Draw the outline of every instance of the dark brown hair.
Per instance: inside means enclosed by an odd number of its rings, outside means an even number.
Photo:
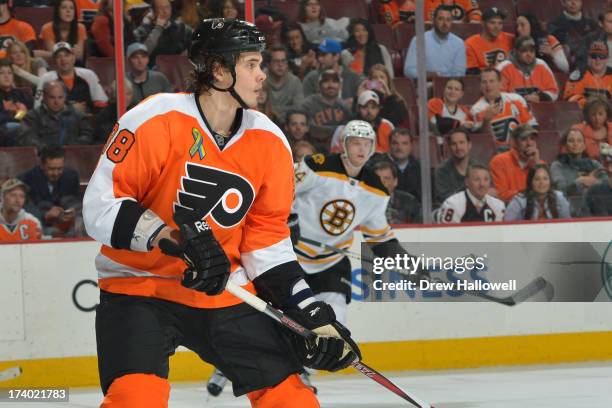
[[[550,189],[546,194],[544,200],[545,204],[550,212],[552,218],[559,218],[557,203],[557,199],[553,185],[552,178],[549,166],[544,163],[539,163],[529,170],[527,178],[527,186],[523,193],[527,199],[526,204],[525,213],[523,218],[526,220],[532,219],[537,199],[536,194],[533,189],[533,180],[538,170],[543,169],[547,172],[550,182]],[[546,214],[540,214],[540,216],[544,216]]]

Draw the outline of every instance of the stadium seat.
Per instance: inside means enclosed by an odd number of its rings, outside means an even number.
[[[384,24],[373,24],[372,26],[376,37],[377,42],[385,46],[390,52],[394,50],[401,50],[397,45],[395,37],[392,29],[388,25]]]
[[[396,25],[393,29],[394,34],[397,46],[399,50],[403,51],[407,50],[411,40],[415,34],[415,29],[414,24],[401,23]]]
[[[321,5],[328,18],[338,19],[342,17],[357,18],[355,17],[368,19],[369,13],[365,0],[320,0]]]
[[[482,32],[482,25],[473,23],[453,23],[451,30],[452,34],[453,33],[459,37],[464,40],[468,38],[473,35],[478,34]]]
[[[434,168],[438,166],[441,160],[439,155],[437,141],[435,136],[429,136],[429,167]],[[420,160],[420,138],[416,136],[413,140],[413,145],[412,154],[415,158]]]
[[[464,84],[464,95],[459,103],[471,106],[479,99],[481,94],[480,89],[480,75],[469,75],[462,77]],[[443,98],[444,88],[446,82],[448,78],[440,77],[435,77],[433,80],[433,97]]]
[[[606,1],[602,0],[583,0],[583,7],[582,9],[585,16],[599,22],[599,15],[603,12],[606,5]],[[612,2],[608,0],[607,3],[608,6],[612,5]]]
[[[555,131],[540,131],[538,135],[537,145],[540,153],[540,158],[549,164],[556,160],[559,154],[560,146],[560,136],[559,132]]]
[[[408,106],[416,105],[417,99],[416,90],[411,79],[403,77],[396,77],[392,80],[394,81],[394,85],[399,94],[403,96]]]
[[[560,100],[563,96],[565,88],[565,85],[568,79],[568,74],[563,72],[553,72],[559,88],[559,98]]]
[[[582,122],[582,110],[576,102],[562,101],[558,101],[556,102],[551,102],[531,103],[531,110],[538,122],[540,130],[553,130],[561,132],[565,132],[567,130],[573,125]]]
[[[540,21],[547,23],[562,13],[561,0],[517,0],[517,14],[521,14],[527,12],[534,14]]]
[[[167,78],[175,91],[186,91],[188,86],[188,81],[193,67],[189,61],[187,56],[181,55],[158,55],[156,59],[157,70],[163,73]]]
[[[86,67],[94,71],[100,79],[100,83],[104,89],[110,89],[111,83],[115,80],[116,76],[115,65],[115,59],[111,57],[88,57],[86,61]]]
[[[15,7],[15,15],[17,19],[25,21],[29,23],[33,28],[37,37],[40,33],[42,26],[46,23],[52,21],[53,17],[53,7]]]
[[[478,0],[479,7],[483,12],[491,7],[498,7],[500,10],[504,10],[506,14],[506,22],[515,21],[516,17],[515,7],[514,4],[514,0]],[[532,1],[537,3],[537,0],[532,0]]]
[[[38,159],[35,147],[2,147],[0,150],[0,181],[4,180],[11,177],[15,177],[37,165]]]
[[[66,166],[72,168],[78,172],[81,184],[86,184],[90,179],[96,167],[104,145],[64,145],[65,153],[65,162]]]

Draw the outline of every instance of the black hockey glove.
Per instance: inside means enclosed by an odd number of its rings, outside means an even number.
[[[299,225],[298,214],[294,213],[291,213],[288,218],[287,222],[290,232],[290,238],[293,246],[295,246],[297,243],[300,237],[300,229]]]
[[[167,239],[160,240],[159,247],[164,254],[182,258],[188,266],[183,276],[182,285],[188,288],[211,295],[218,295],[224,290],[230,274],[230,262],[221,246],[214,236],[212,230],[206,221],[198,219],[193,211],[182,211],[174,214],[173,219],[179,228],[180,238],[179,244]]]
[[[352,340],[350,331],[337,321],[332,307],[324,302],[317,301],[302,309],[289,309],[285,313],[300,324],[316,333],[318,338],[313,342],[296,336],[297,347],[303,364],[308,368],[336,371],[347,367],[357,359],[361,359],[361,353],[356,343]]]

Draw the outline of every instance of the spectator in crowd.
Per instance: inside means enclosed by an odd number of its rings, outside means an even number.
[[[537,46],[536,53],[536,57],[543,60],[551,67],[555,67],[560,71],[565,72],[569,72],[569,64],[562,46],[555,36],[547,34],[542,25],[535,15],[531,13],[520,13],[516,20],[516,26],[515,37],[523,37],[527,36],[532,38]]]
[[[465,44],[468,74],[478,74],[483,69],[487,67],[493,67],[507,58],[513,46],[514,35],[503,31],[503,22],[506,17],[505,12],[496,7],[492,7],[483,12],[483,29],[482,33],[471,36],[465,40]]]
[[[520,125],[511,132],[511,148],[509,151],[497,154],[492,159],[489,165],[497,196],[505,202],[509,201],[518,193],[527,187],[527,173],[537,164],[544,163],[540,158],[539,150],[537,146],[537,139],[538,131],[534,128],[528,125]]]
[[[25,44],[15,39],[8,47],[7,56],[13,65],[13,70],[15,77],[15,86],[23,88],[29,87],[34,88],[39,84],[41,76],[47,72],[48,65],[45,60],[39,57],[32,57],[30,51]]]
[[[578,129],[571,129],[564,133],[561,139],[561,152],[557,159],[551,165],[551,175],[553,183],[559,190],[565,193],[568,197],[575,196],[582,196],[587,190],[605,176],[605,172],[599,162],[590,158],[586,154],[586,149],[585,138],[582,132]]]
[[[472,130],[484,132],[492,131],[498,151],[507,149],[510,132],[515,127],[520,124],[526,124],[534,127],[538,125],[536,120],[531,113],[525,99],[516,93],[507,93],[501,91],[502,87],[501,76],[500,72],[493,68],[485,68],[481,74],[481,91],[483,96],[472,106],[471,113],[475,123]]]
[[[612,123],[610,120],[612,117],[612,106],[609,100],[600,96],[594,96],[587,101],[583,108],[583,115],[584,121],[571,127],[577,129],[584,135],[586,147],[586,155],[592,159],[599,160],[600,144],[605,143],[612,144]]]
[[[396,89],[390,73],[383,64],[375,64],[370,69],[368,73],[368,78],[361,83],[357,92],[358,96],[366,90],[373,90],[378,94],[381,101],[381,111],[380,116],[392,122],[394,126],[403,126],[407,127],[409,123],[407,103],[403,97]]]
[[[290,23],[282,32],[282,43],[287,45],[288,52],[289,66],[291,70],[298,78],[303,79],[311,70],[316,70],[318,66],[318,62],[315,48],[313,46],[307,39],[301,27],[298,23]]]
[[[394,163],[398,171],[398,184],[397,189],[410,193],[420,202],[421,198],[421,187],[420,164],[418,160],[414,158],[412,154],[413,144],[413,139],[409,130],[404,128],[395,128],[391,134],[390,139],[390,144],[389,153],[382,158]]]
[[[300,24],[309,42],[317,44],[321,43],[326,39],[332,39],[338,42],[346,41],[348,38],[347,28],[349,21],[348,17],[344,17],[338,20],[327,18],[324,10],[321,5],[319,0],[300,0],[297,22]]]
[[[330,69],[322,72],[319,76],[319,93],[311,95],[305,98],[302,108],[308,115],[311,119],[311,123],[318,126],[335,127],[348,121],[351,116],[350,111],[340,97],[340,93],[342,86],[342,79],[336,70]]]
[[[254,23],[260,32],[265,36],[267,48],[280,44],[280,37],[281,27],[283,23],[282,21],[275,21],[273,17],[267,14],[261,14],[255,19]]]
[[[305,141],[312,143],[310,132],[309,121],[308,115],[304,110],[295,109],[287,111],[284,131],[290,145],[293,146],[296,142]]]
[[[117,121],[117,86],[116,81],[113,81],[110,88],[111,92],[110,101],[109,105],[102,109],[95,115],[94,126],[94,144],[105,144]],[[125,105],[128,110],[136,105],[133,101],[134,91],[133,84],[126,78],[124,83],[125,89]]]
[[[460,78],[449,78],[446,82],[444,88],[443,98],[431,98],[428,102],[428,116],[431,130],[437,135],[443,135],[448,134],[451,130],[461,126],[466,129],[471,129],[474,123],[468,106],[459,103],[464,94],[464,81]]]
[[[142,24],[134,30],[134,35],[138,42],[145,44],[149,52],[150,62],[151,67],[155,66],[155,62],[157,55],[173,55],[185,53],[188,48],[191,41],[192,31],[191,27],[173,17],[170,0],[153,0],[152,5],[152,14],[149,18],[145,17]]]
[[[17,40],[25,44],[31,52],[34,52],[36,40],[36,35],[34,30],[29,23],[14,18],[13,13],[13,7],[12,0],[7,0],[0,3],[0,37],[2,40],[0,43],[0,58],[6,57],[8,45],[10,44],[11,40]]]
[[[464,179],[464,190],[455,193],[448,197],[443,203],[438,213],[438,222],[446,224],[468,222],[497,222],[502,221],[504,216],[505,204],[500,200],[490,195],[489,192],[491,185],[491,177],[489,171],[486,166],[479,164],[472,164],[467,167]]]
[[[372,66],[376,64],[382,64],[387,68],[388,72],[393,73],[393,67],[390,54],[387,48],[383,45],[377,42],[373,28],[369,21],[361,18],[357,18],[352,20],[348,28],[349,36],[348,40],[344,43],[344,49],[341,54],[343,65],[350,68],[353,72],[363,75],[367,74]]]
[[[506,209],[504,220],[510,221],[525,220],[533,220],[567,218],[571,218],[569,201],[565,197],[562,192],[554,189],[551,180],[551,173],[548,164],[537,164],[529,170],[527,177],[527,187],[521,192],[515,195],[509,203]]]
[[[0,207],[0,243],[36,240],[41,239],[42,229],[40,221],[33,215],[25,211],[24,208],[28,188],[21,180],[14,178],[10,178],[2,183],[0,190],[0,196],[1,200]]]
[[[373,170],[381,180],[382,183],[389,193],[390,197],[385,214],[389,224],[422,223],[421,207],[419,202],[413,194],[397,189],[398,183],[398,175],[396,166],[388,161],[379,161],[374,165]]]
[[[65,167],[65,153],[63,147],[56,145],[47,145],[40,152],[40,164],[17,177],[27,184],[30,190],[29,195],[32,204],[36,206],[41,215],[45,234],[55,237],[67,236],[74,233],[75,222],[80,215],[81,204],[80,198],[79,176],[75,170]]]
[[[557,38],[564,48],[565,53],[569,56],[569,67],[576,67],[576,50],[578,50],[582,41],[591,33],[597,29],[597,23],[593,20],[584,16],[582,12],[582,0],[560,0],[563,10],[562,14],[558,16],[548,23],[548,32]]]
[[[607,5],[603,12],[599,16],[598,28],[584,38],[579,49],[575,52],[575,65],[577,69],[584,69],[587,65],[588,51],[592,43],[596,41],[606,42],[609,49],[612,45],[612,5]],[[609,55],[607,63],[607,67],[612,69],[612,55]]]
[[[366,121],[371,125],[376,134],[376,142],[375,151],[381,153],[385,153],[389,151],[389,137],[394,128],[393,124],[386,119],[380,116],[381,107],[379,97],[377,93],[371,90],[366,90],[359,95],[357,106],[357,114],[355,119]],[[341,138],[344,130],[344,126],[339,126],[334,133],[332,140],[332,144],[331,148],[332,152],[340,152],[343,150]]]
[[[76,0],[77,4],[78,21],[84,24],[87,28],[91,28],[93,22],[97,14],[102,7],[102,1],[90,0]],[[131,7],[130,6],[131,0],[126,0],[127,8]]]
[[[57,0],[54,6],[53,13],[53,20],[44,24],[41,29],[39,37],[44,43],[45,52],[38,52],[45,57],[51,57],[54,45],[59,42],[66,42],[71,45],[77,59],[81,64],[84,60],[84,49],[87,38],[87,31],[83,24],[78,22],[76,0]]]
[[[100,57],[115,57],[114,40],[113,4],[113,0],[100,0],[98,12],[93,19],[90,30],[91,34],[91,38],[88,45],[89,51],[88,55]],[[124,36],[124,46],[135,42],[134,33],[134,28],[131,22],[124,12],[123,20]]]
[[[132,85],[133,91],[132,103],[136,104],[148,97],[157,93],[168,92],[173,92],[172,88],[166,76],[161,72],[149,69],[149,52],[146,46],[141,43],[133,43],[128,46],[126,55],[129,67],[128,78]]]
[[[208,0],[208,6],[210,13],[210,18],[223,18],[232,19],[241,18],[244,14],[243,5],[237,0]]]
[[[602,144],[600,154],[604,169],[607,174],[607,182],[603,181],[591,186],[585,194],[584,201],[581,212],[581,216],[612,216],[612,146],[606,144]]]
[[[28,112],[22,122],[21,132],[16,143],[25,146],[35,146],[39,148],[46,145],[53,144],[61,145],[68,144],[90,144],[93,138],[91,125],[85,114],[78,110],[72,105],[66,104],[67,91],[65,85],[59,81],[51,81],[44,84],[42,92],[43,100],[40,106]]]
[[[302,159],[306,156],[312,155],[317,153],[317,151],[313,145],[313,144],[305,140],[300,140],[295,143],[292,148],[292,154],[294,163],[298,163],[302,161]]]
[[[505,92],[511,92],[519,94],[528,102],[533,102],[556,101],[559,95],[559,88],[553,73],[545,61],[536,57],[536,44],[533,38],[529,36],[523,36],[516,39],[514,48],[508,59],[500,63],[497,67],[501,74],[502,78],[502,90]]]
[[[425,21],[434,21],[435,11],[441,6],[447,6],[451,7],[453,21],[460,23],[476,23],[482,21],[482,14],[477,0],[425,0]]]
[[[32,108],[33,102],[30,96],[25,94],[22,90],[14,88],[14,77],[11,61],[5,58],[0,60],[0,101],[2,104],[0,107],[0,145],[9,146],[15,144],[16,139],[21,127],[20,122],[26,114],[28,110]]]
[[[596,41],[590,44],[587,60],[587,68],[583,70],[576,70],[571,73],[567,82],[564,94],[564,99],[578,102],[582,107],[586,102],[586,100],[595,95],[601,95],[610,100],[612,97],[612,69],[607,67],[609,51],[607,43],[602,41]]]
[[[356,97],[356,92],[364,77],[357,74],[347,67],[343,67],[340,61],[340,55],[342,48],[340,43],[332,39],[326,38],[318,47],[317,58],[319,65],[319,69],[312,71],[305,76],[303,82],[304,96],[307,97],[318,91],[318,78],[322,72],[331,69],[337,72],[340,76],[342,80],[342,87],[341,98],[347,101],[348,107],[352,102],[352,98]]]
[[[465,180],[468,167],[478,163],[470,157],[470,153],[472,146],[469,129],[462,127],[449,131],[446,140],[450,157],[442,163],[436,168],[434,177],[435,183],[435,198],[437,202],[441,203],[445,201],[448,197],[462,189],[465,185]]]
[[[265,82],[269,91],[268,98],[273,108],[279,115],[280,122],[284,123],[287,111],[301,106],[304,100],[303,89],[300,79],[290,72],[288,62],[288,56],[286,48],[280,44],[269,48],[269,64],[267,72],[267,77]]]
[[[56,70],[47,72],[43,75],[37,88],[35,106],[40,106],[41,90],[44,83],[51,81],[58,80],[62,82],[68,91],[67,100],[76,109],[84,113],[92,113],[104,107],[108,104],[108,98],[101,85],[98,77],[96,73],[90,69],[79,67],[75,67],[76,58],[70,45],[64,41],[56,44],[53,50],[53,56],[56,67]]]
[[[276,124],[280,126],[281,123],[280,116],[273,106],[270,97],[270,87],[268,83],[264,82],[261,89],[259,90],[257,98],[257,110],[265,115]]]
[[[380,2],[379,9],[379,18],[392,28],[399,23],[403,22],[410,23],[414,22],[416,10],[416,0],[385,0]]]
[[[450,32],[453,24],[452,7],[443,5],[437,8],[434,15],[433,28],[425,33],[425,60],[427,73],[427,77],[431,78],[435,76],[452,77],[465,75],[466,69],[466,49],[463,40],[454,34]],[[404,75],[411,78],[417,78],[417,43],[416,37],[411,39],[404,65]]]

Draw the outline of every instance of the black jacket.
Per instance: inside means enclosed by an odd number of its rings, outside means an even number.
[[[80,207],[80,191],[79,178],[78,174],[75,170],[65,167],[63,173],[57,182],[53,184],[53,192],[50,191],[48,179],[39,165],[18,176],[18,178],[27,184],[30,189],[28,196],[31,201],[40,211],[43,216],[52,206],[59,206],[65,209],[72,207]]]

